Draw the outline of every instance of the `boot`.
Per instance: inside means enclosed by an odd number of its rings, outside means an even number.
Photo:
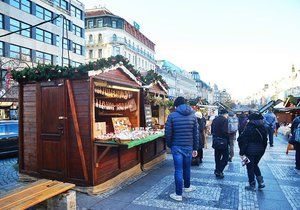
[[[250,182],[249,181],[249,186],[246,186],[245,189],[247,190],[254,191],[255,190],[255,186],[256,182],[254,181]]]
[[[265,187],[264,181],[262,176],[257,176],[259,177],[256,177],[258,184],[258,188],[261,189]]]

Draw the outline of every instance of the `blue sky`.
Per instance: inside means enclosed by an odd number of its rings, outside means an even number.
[[[140,24],[142,32],[156,44],[156,59],[166,59],[188,71],[195,70],[199,71],[202,79],[212,84],[216,83],[221,88],[225,88],[237,98],[243,98],[263,87],[264,84],[287,75],[294,63],[296,68],[300,70],[300,0],[172,0],[110,0],[104,1],[88,0],[82,1],[88,9],[98,5],[106,6],[109,10],[131,22],[135,21]]]

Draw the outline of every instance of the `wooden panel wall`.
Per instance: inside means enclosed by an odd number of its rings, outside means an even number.
[[[23,129],[24,129],[22,146],[23,150],[23,159],[22,161],[24,165],[23,166],[24,171],[28,173],[36,172],[38,171],[37,158],[37,138],[36,133],[37,129],[36,120],[36,90],[37,92],[36,84],[25,84],[23,90]]]
[[[90,109],[90,86],[89,81],[85,80],[71,80],[71,84],[73,89],[75,103],[80,131],[86,163],[88,170],[89,184],[93,183],[92,182],[92,147],[91,142]],[[68,121],[69,133],[69,137],[67,137],[67,155],[68,179],[73,182],[85,184],[84,181],[84,176],[79,153],[74,129],[73,121],[71,113],[69,99],[67,99]]]

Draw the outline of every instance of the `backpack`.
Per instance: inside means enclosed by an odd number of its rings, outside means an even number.
[[[233,133],[237,131],[238,130],[238,126],[239,122],[238,123],[238,118],[234,117],[230,117],[228,120],[228,131],[229,133]]]
[[[300,122],[294,132],[294,140],[299,143],[300,143]]]

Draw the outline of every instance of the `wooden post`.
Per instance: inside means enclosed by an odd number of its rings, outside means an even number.
[[[83,149],[82,141],[79,128],[77,115],[75,103],[73,91],[71,84],[69,79],[65,81],[67,82],[67,85],[68,93],[70,104],[73,121],[74,128],[76,136],[77,143],[79,151],[80,157],[84,175],[85,180],[88,181],[88,174],[87,169],[84,152]]]

